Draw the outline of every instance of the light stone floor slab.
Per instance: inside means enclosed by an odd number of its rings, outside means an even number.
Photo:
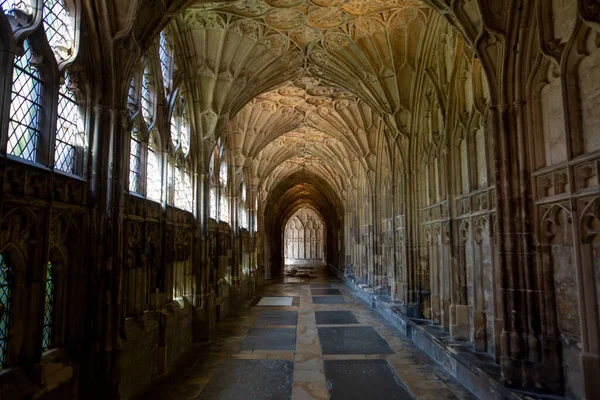
[[[258,302],[257,306],[261,307],[266,306],[292,306],[293,301],[293,297],[264,297]]]
[[[366,400],[381,398],[408,398],[441,400],[475,399],[463,387],[394,327],[352,294],[344,285],[326,275],[326,271],[322,268],[317,278],[286,281],[265,286],[258,293],[267,304],[265,308],[247,306],[240,314],[223,320],[215,327],[209,343],[192,346],[187,354],[170,368],[168,373],[157,379],[143,392],[137,395],[133,400],[187,400],[233,398],[242,400],[247,399],[307,400],[319,399],[350,400],[370,379],[363,380],[362,371],[372,371],[374,377],[381,380],[380,387],[359,395]],[[318,331],[330,326],[317,324],[315,311],[350,311],[360,322],[359,328],[370,327],[378,333],[364,336],[375,338],[379,344],[386,342],[395,354],[323,354]],[[269,315],[259,316],[263,313],[297,311],[297,325],[271,325]],[[250,340],[266,344],[270,337],[294,336],[294,341],[284,340],[285,345],[276,349],[257,349],[255,345],[247,346]],[[321,289],[339,289],[343,296],[325,296],[313,298],[311,287]],[[330,327],[351,333],[358,326],[345,324]],[[344,386],[345,372],[356,377]],[[396,379],[403,390],[395,390],[391,379]],[[366,353],[372,346],[367,343],[364,347]],[[351,339],[356,341],[361,339],[359,334]],[[263,332],[264,338],[254,336]],[[269,390],[260,390],[263,384]],[[295,296],[300,302],[292,303]],[[343,303],[335,304],[339,298]],[[248,305],[257,304],[249,300]],[[249,381],[249,391],[245,389]]]

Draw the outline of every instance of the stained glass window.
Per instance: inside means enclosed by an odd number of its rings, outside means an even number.
[[[47,272],[45,292],[44,324],[43,325],[43,340],[42,347],[44,351],[48,350],[52,344],[53,322],[55,303],[55,275],[53,263],[48,261],[47,268]]]
[[[142,115],[148,126],[152,124],[154,118],[153,97],[153,85],[152,74],[149,65],[144,69],[142,80],[141,95],[141,105]]]
[[[7,358],[9,333],[11,304],[11,287],[12,285],[10,268],[4,255],[0,253],[0,368],[4,367],[7,362]]]
[[[171,67],[173,58],[172,57],[172,51],[169,44],[167,37],[164,31],[160,33],[159,46],[159,56],[161,65],[162,75],[163,80],[165,89],[168,90],[170,89]]]
[[[30,161],[36,161],[39,135],[39,121],[41,110],[41,104],[40,106],[42,83],[38,72],[31,64],[33,53],[28,41],[25,39],[24,46],[25,53],[21,56],[16,58],[14,66],[10,116],[10,123],[7,149],[7,153]]]
[[[141,170],[140,172],[141,162],[141,144],[139,136],[139,131],[135,125],[131,133],[130,146],[130,159],[129,188],[130,192],[140,192],[140,178]]]
[[[77,146],[83,146],[84,127],[80,109],[76,101],[75,94],[68,87],[70,83],[67,74],[67,81],[59,88],[58,111],[55,156],[55,168],[70,173],[76,173],[76,159],[77,155],[76,150]]]
[[[43,16],[44,26],[49,45],[53,50],[58,60],[71,58],[74,45],[74,36],[72,24],[68,9],[65,5],[63,0],[43,0]]]
[[[160,157],[154,136],[150,134],[150,138],[148,146],[147,171],[147,197],[153,200],[160,201],[161,199],[161,193],[162,187],[161,182],[160,161]]]

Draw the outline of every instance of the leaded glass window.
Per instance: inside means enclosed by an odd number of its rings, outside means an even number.
[[[150,66],[148,64],[144,70],[142,79],[141,96],[141,107],[142,115],[147,125],[150,126],[152,123],[154,118],[153,97],[153,83],[152,74],[150,70]]]
[[[167,167],[168,167],[167,175],[168,177],[168,181],[167,204],[174,205],[175,203],[175,187],[176,183],[175,178],[176,170],[175,165],[172,159],[169,159]]]
[[[7,362],[8,343],[10,322],[11,300],[12,277],[10,267],[4,255],[0,253],[0,368],[5,367]]]
[[[213,186],[210,187],[209,196],[209,216],[214,219],[216,220],[217,218],[217,188]]]
[[[130,110],[131,114],[135,113],[137,110],[137,104],[136,87],[135,80],[136,78],[134,74],[134,76],[130,82],[127,101],[129,110]]]
[[[179,121],[177,113],[178,109],[178,106],[176,105],[172,113],[170,127],[171,139],[173,146],[173,148],[177,149],[178,148],[180,143],[179,138],[180,138],[179,133]]]
[[[49,45],[53,50],[58,60],[64,60],[71,57],[74,46],[74,35],[72,23],[68,8],[64,5],[64,0],[43,0],[43,17],[44,27]]]
[[[193,187],[192,183],[191,176],[187,169],[183,168],[175,167],[175,206],[181,209],[188,211],[193,211]]]
[[[71,173],[76,173],[77,163],[77,147],[83,146],[84,128],[84,123],[74,92],[68,89],[70,82],[67,74],[67,81],[59,88],[58,113],[55,152],[55,168],[59,170]]]
[[[162,182],[160,168],[160,157],[155,138],[151,134],[148,146],[147,169],[147,197],[153,200],[160,201],[161,199]]]
[[[173,60],[171,47],[170,46],[165,32],[164,31],[160,33],[159,46],[159,55],[161,66],[162,76],[164,84],[165,89],[170,90],[171,72],[172,64]]]
[[[140,192],[141,159],[142,155],[141,152],[142,150],[140,138],[140,133],[135,125],[131,132],[130,147],[129,184],[129,188],[130,192]]]
[[[16,58],[14,64],[12,94],[11,98],[10,121],[7,149],[7,153],[22,158],[26,160],[35,162],[38,148],[38,141],[40,133],[39,126],[39,122],[41,111],[41,99],[42,83],[38,71],[31,63],[34,55],[27,39],[24,43],[24,54]]]
[[[33,10],[32,11],[31,5],[29,0],[0,0],[0,7],[6,14],[11,15],[15,14],[13,10],[20,10],[27,14],[31,14]]]
[[[221,191],[220,201],[219,208],[219,220],[225,222],[229,223],[230,221],[229,208],[229,199],[228,199],[226,187],[224,187]]]
[[[44,351],[48,350],[51,346],[52,342],[53,326],[53,321],[55,306],[55,274],[53,262],[48,262],[47,267],[47,271],[45,291],[45,305],[44,312],[43,335],[43,340],[42,347]]]
[[[187,114],[185,108],[185,104],[182,99],[182,108],[183,110],[180,123],[180,128],[179,132],[180,136],[180,143],[183,153],[186,154],[189,152],[190,144],[190,133],[188,123]]]

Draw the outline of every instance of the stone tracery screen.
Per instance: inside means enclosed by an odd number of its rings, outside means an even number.
[[[322,221],[315,212],[309,209],[300,209],[288,221],[285,228],[285,262],[288,264],[300,263],[310,261],[320,261],[324,260],[324,234],[325,228]]]

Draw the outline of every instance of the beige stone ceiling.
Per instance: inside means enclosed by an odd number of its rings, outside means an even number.
[[[190,44],[182,44],[188,72],[195,81],[200,135],[205,142],[225,136],[237,172],[247,171],[259,181],[254,183],[267,193],[280,180],[301,170],[319,175],[342,192],[358,174],[376,170],[377,147],[384,137],[409,137],[414,129],[412,119],[415,71],[420,67],[417,52],[430,16],[430,10],[418,0],[242,0],[228,3],[206,3],[189,7],[175,22],[182,38]]]

